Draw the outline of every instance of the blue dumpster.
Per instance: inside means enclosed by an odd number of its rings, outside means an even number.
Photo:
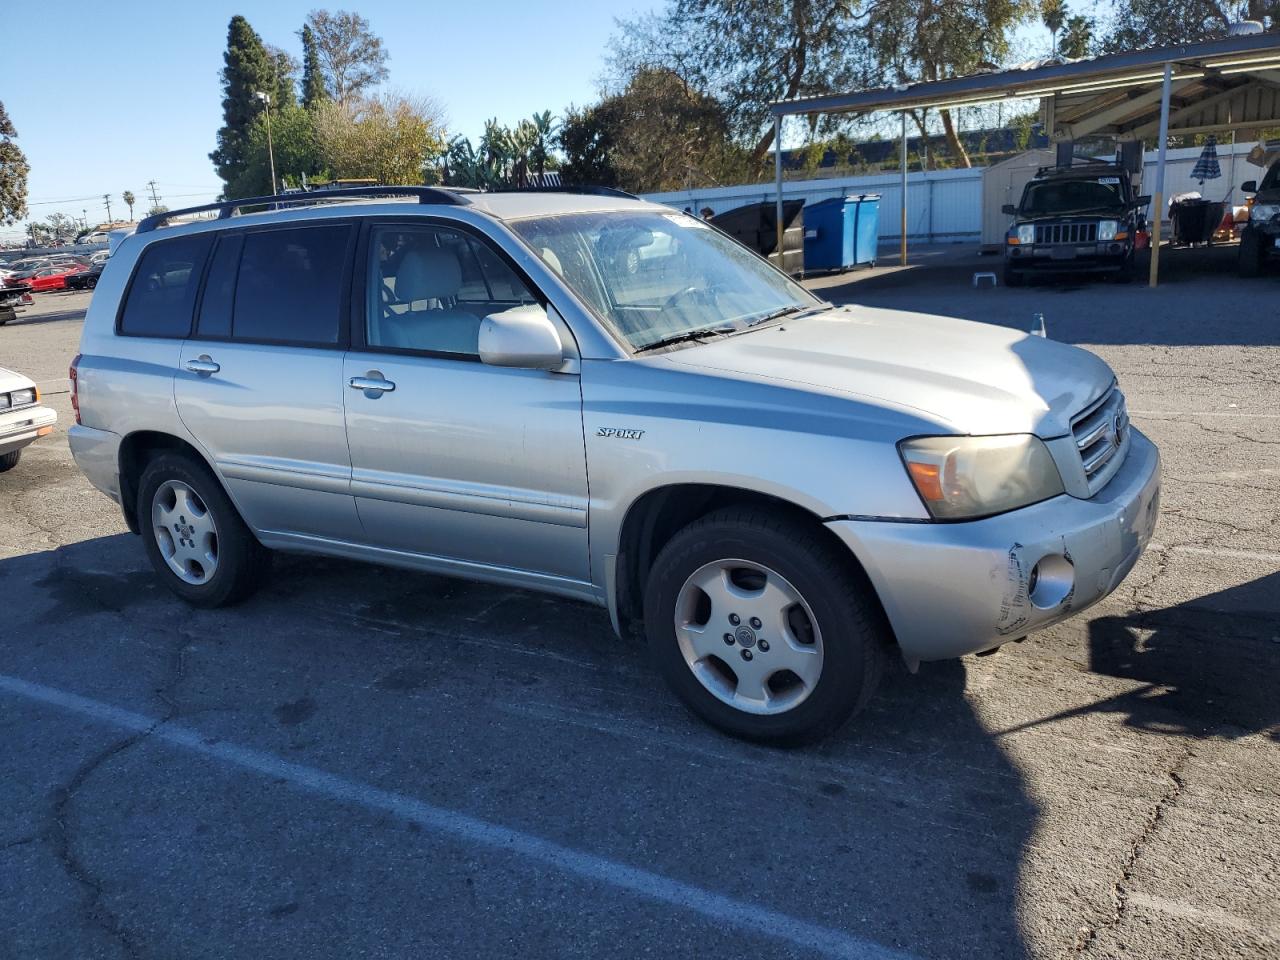
[[[854,265],[875,263],[878,241],[878,217],[880,196],[876,195],[862,195],[855,197],[834,198],[805,206],[804,233],[804,264],[806,272],[820,270],[845,270]]]

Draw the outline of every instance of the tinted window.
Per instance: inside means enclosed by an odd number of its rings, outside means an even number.
[[[477,356],[478,334],[481,321],[490,314],[537,301],[529,289],[499,256],[482,243],[461,232],[445,228],[388,228],[374,229],[371,239],[366,334],[369,347],[384,347]]]
[[[339,225],[250,233],[244,239],[234,300],[232,328],[235,339],[332,345],[339,342],[341,294],[350,227]]]
[[[205,285],[197,328],[198,336],[205,337],[230,338],[232,326],[232,315],[236,278],[243,241],[242,236],[224,236],[219,241],[213,256]]]
[[[189,335],[196,292],[205,259],[212,242],[211,235],[203,234],[176,238],[151,243],[142,254],[132,280],[120,321],[121,332],[128,335],[183,338]]]

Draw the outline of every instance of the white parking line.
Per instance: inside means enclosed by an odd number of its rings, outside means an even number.
[[[519,856],[569,874],[689,911],[745,932],[774,938],[827,956],[860,960],[917,960],[912,955],[851,935],[597,855],[582,852],[536,836],[283,759],[266,752],[204,737],[198,731],[12,676],[0,675],[0,691],[134,733],[150,733],[150,739],[214,759],[231,766],[286,782],[299,789],[342,802],[392,814],[449,839]]]

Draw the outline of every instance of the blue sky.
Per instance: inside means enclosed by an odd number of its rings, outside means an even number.
[[[63,0],[53,22],[32,11],[33,22],[0,58],[0,95],[19,133],[18,143],[30,161],[29,197],[33,219],[58,211],[93,221],[107,217],[101,194],[110,193],[115,217],[125,212],[119,194],[130,189],[141,201],[154,178],[161,199],[171,207],[207,202],[217,194],[220,184],[208,159],[221,118],[219,73],[229,17],[240,12],[265,40],[301,56],[296,32],[318,0],[261,0],[231,4],[216,0],[163,2]],[[604,50],[616,20],[657,6],[645,0],[595,0],[574,4],[502,0],[468,3],[397,0],[351,0],[327,6],[359,9],[389,49],[390,86],[407,93],[432,95],[445,107],[450,130],[476,137],[486,118],[496,116],[505,124],[546,108],[558,113],[570,102],[581,104],[596,97]]]

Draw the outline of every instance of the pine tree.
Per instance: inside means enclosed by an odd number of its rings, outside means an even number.
[[[2,103],[0,103],[0,224],[10,225],[27,214],[27,181],[30,168],[24,154],[13,141],[17,138],[17,132]]]
[[[303,49],[302,105],[310,109],[328,98],[316,40],[310,25],[304,25],[300,33]]]
[[[228,29],[228,39],[222,74],[224,123],[217,133],[217,147],[210,155],[222,180],[229,184],[244,171],[246,163],[245,151],[250,125],[263,107],[254,94],[259,91],[274,95],[277,91],[277,65],[267,51],[261,39],[244,17],[238,15],[231,18]]]

